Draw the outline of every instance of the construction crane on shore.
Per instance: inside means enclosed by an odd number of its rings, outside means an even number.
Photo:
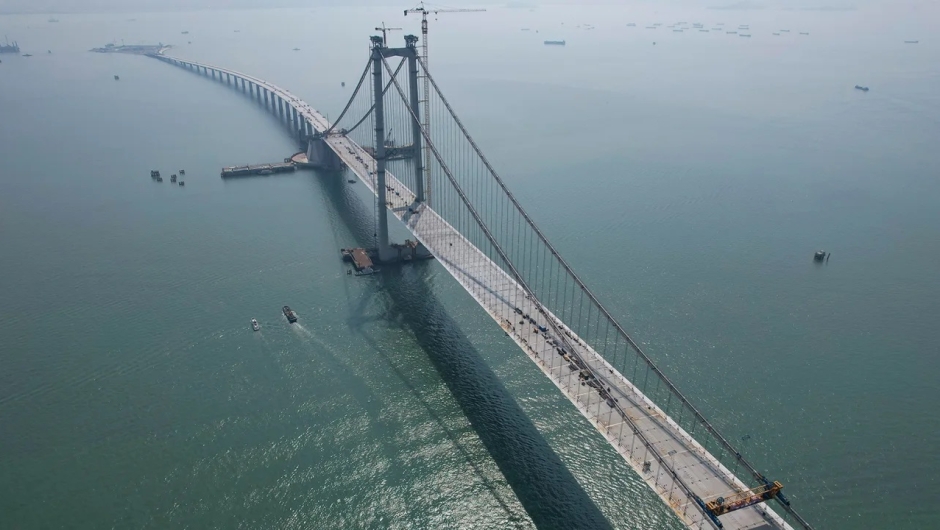
[[[386,27],[383,20],[381,27],[376,27],[375,30],[377,31],[381,31],[383,36],[383,42],[386,46],[388,45],[387,36],[387,31],[400,31],[403,29],[401,28]]]
[[[423,1],[417,7],[404,10],[404,17],[411,13],[420,13],[422,17],[421,30],[422,56],[425,70],[428,68],[428,26],[427,17],[429,13],[435,15],[443,13],[483,12],[487,9],[470,9],[426,7]],[[426,142],[423,142],[424,160],[423,170],[425,177],[426,202],[430,205],[431,189],[430,172],[429,172],[431,152]],[[425,74],[423,82],[423,126],[425,134],[429,134],[429,103],[430,95],[428,78]]]

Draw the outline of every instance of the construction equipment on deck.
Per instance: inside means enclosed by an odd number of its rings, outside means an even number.
[[[722,515],[740,509],[764,502],[774,498],[779,494],[783,486],[778,480],[774,482],[762,485],[755,488],[737,493],[728,497],[720,497],[715,500],[706,503],[706,509],[715,516]]]

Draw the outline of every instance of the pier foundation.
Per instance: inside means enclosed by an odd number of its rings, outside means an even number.
[[[336,154],[326,143],[322,138],[312,138],[308,140],[306,155],[307,159],[306,166],[318,169],[333,171],[343,170],[344,164]]]

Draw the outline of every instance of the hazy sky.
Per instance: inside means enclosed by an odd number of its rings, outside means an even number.
[[[88,12],[128,12],[209,9],[297,7],[356,5],[373,5],[411,7],[418,4],[417,0],[0,0],[0,13],[65,13]],[[477,5],[510,5],[569,4],[573,5],[592,4],[626,4],[633,3],[669,5],[673,6],[708,7],[740,5],[758,8],[781,8],[862,7],[876,3],[883,4],[889,0],[631,0],[551,0],[545,1],[523,0],[448,0],[444,2],[427,2],[428,5],[463,7]],[[898,2],[908,4],[918,2]]]

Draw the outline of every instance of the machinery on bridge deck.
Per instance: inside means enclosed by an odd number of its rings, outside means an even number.
[[[719,516],[733,511],[751,506],[774,498],[779,494],[783,486],[778,480],[774,482],[762,485],[752,489],[737,493],[728,497],[720,497],[715,500],[706,503],[705,508],[714,516]]]

